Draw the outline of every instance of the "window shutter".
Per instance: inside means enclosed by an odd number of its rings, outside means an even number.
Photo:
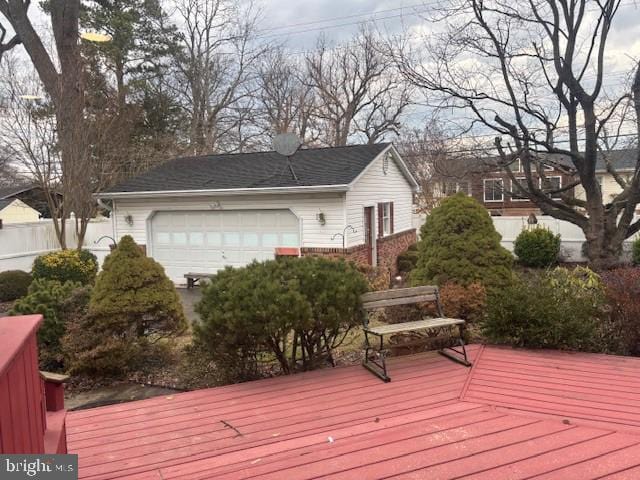
[[[392,202],[389,203],[390,217],[390,234],[393,234],[394,232],[394,203]]]
[[[380,238],[384,235],[383,228],[383,206],[382,202],[377,204],[378,222],[378,235],[376,235]]]

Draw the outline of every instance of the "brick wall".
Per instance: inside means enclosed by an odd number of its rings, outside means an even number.
[[[377,243],[377,263],[379,268],[383,270],[388,271],[390,276],[395,276],[397,272],[397,259],[398,255],[406,250],[409,246],[417,241],[416,230],[412,229],[376,239]],[[336,248],[310,248],[306,247],[301,249],[301,256],[320,256],[332,258],[344,258],[357,264],[365,266],[368,265],[366,245],[359,245],[348,249]]]
[[[317,248],[303,247],[301,250],[301,256],[319,256],[331,258],[344,258],[359,265],[368,265],[367,256],[367,250],[364,244],[344,249],[340,248]]]
[[[417,242],[417,237],[415,228],[401,232],[377,239],[377,251],[378,267],[388,269],[392,277],[397,274],[397,258],[399,254],[403,252],[411,245]]]

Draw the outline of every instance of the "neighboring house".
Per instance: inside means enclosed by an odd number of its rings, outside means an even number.
[[[7,199],[5,200],[0,200],[0,218],[1,224],[25,223],[30,222],[37,222],[40,217],[40,213],[23,202],[18,199]]]
[[[226,266],[242,266],[252,261],[274,258],[277,248],[280,253],[336,257],[342,256],[363,264],[386,267],[394,274],[397,255],[417,238],[412,224],[412,197],[418,185],[392,144],[377,144],[300,150],[289,158],[270,152],[202,156],[175,159],[98,195],[113,202],[112,218],[115,239],[131,234],[136,242],[145,246],[147,253],[161,263],[174,281],[182,283],[184,274],[190,272],[212,273]]]
[[[472,159],[463,176],[438,179],[432,187],[435,196],[443,198],[461,191],[472,196],[485,206],[493,216],[526,216],[531,213],[540,214],[540,209],[528,199],[518,195],[507,174],[497,166],[495,158]],[[606,169],[604,154],[608,158],[618,174],[626,181],[633,175],[637,159],[637,151],[633,149],[610,151],[602,154],[597,163],[596,170],[603,193],[605,203],[612,200],[614,196],[622,191],[622,187]],[[570,164],[568,157],[554,156],[553,165],[545,166],[545,176],[549,182],[549,190],[556,190],[574,182],[576,177],[567,173],[567,169],[557,168],[556,165]],[[524,180],[524,175],[520,161],[516,160],[511,167],[517,178]],[[584,198],[584,190],[579,186],[565,194],[573,195],[577,198]]]
[[[625,183],[630,180],[635,170],[638,159],[638,151],[635,149],[622,149],[608,152],[602,155],[607,155],[607,159],[611,164],[616,172]],[[607,171],[606,165],[604,157],[599,157],[596,167],[597,176],[603,195],[604,203],[609,202],[618,194],[622,191],[622,187],[612,174]],[[578,186],[575,190],[576,198],[585,199],[585,193],[582,187]],[[640,205],[637,209],[640,210]]]
[[[513,186],[510,177],[501,168],[496,166],[495,159],[483,159],[478,161],[478,168],[474,169],[464,185],[468,185],[470,194],[487,208],[493,216],[527,216],[532,213],[540,214],[540,209],[526,197],[517,194],[517,189]],[[552,165],[544,166],[544,175],[548,182],[550,191],[555,191],[573,182],[573,177]],[[519,158],[511,166],[511,170],[519,181],[526,182],[524,171]]]
[[[51,218],[51,215],[45,194],[42,188],[36,185],[30,184],[22,184],[18,185],[0,187],[0,200],[18,199],[38,211],[41,217],[46,218]],[[61,197],[61,194],[56,194],[60,197]]]

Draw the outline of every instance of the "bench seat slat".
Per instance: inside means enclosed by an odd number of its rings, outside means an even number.
[[[411,287],[387,290],[364,293],[361,297],[363,303],[396,298],[414,297],[422,295],[435,295],[437,291],[437,287],[433,286],[421,286],[417,287]]]
[[[385,299],[384,300],[370,301],[363,303],[363,309],[368,310],[385,307],[399,305],[416,304],[430,302],[435,302],[438,298],[433,294],[427,294],[423,295],[419,295],[408,297],[404,297]]]
[[[434,318],[417,321],[383,325],[365,328],[365,331],[377,335],[383,335],[406,332],[412,331],[450,326],[460,325],[465,323],[465,321],[461,319],[445,318]]]

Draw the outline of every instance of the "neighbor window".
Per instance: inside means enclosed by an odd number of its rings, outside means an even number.
[[[469,193],[469,185],[467,181],[459,181],[461,182],[450,180],[445,180],[442,182],[441,191],[444,196],[449,196],[454,195],[459,192],[463,192],[468,195]]]
[[[389,235],[393,233],[393,202],[387,202],[378,204],[378,236],[385,236]]]
[[[516,181],[517,182],[511,181],[511,201],[524,201],[529,200],[527,196],[520,192],[516,185],[516,182],[520,185],[526,189],[526,178],[516,178]]]
[[[504,188],[502,179],[483,179],[484,187],[484,202],[499,202],[503,201],[503,194]]]
[[[551,176],[549,177],[545,177],[546,182],[543,186],[542,179],[540,179],[540,184],[543,191],[548,192],[553,192],[551,195],[552,198],[557,199],[561,197],[561,193],[556,191],[562,188],[562,180],[561,176]]]

